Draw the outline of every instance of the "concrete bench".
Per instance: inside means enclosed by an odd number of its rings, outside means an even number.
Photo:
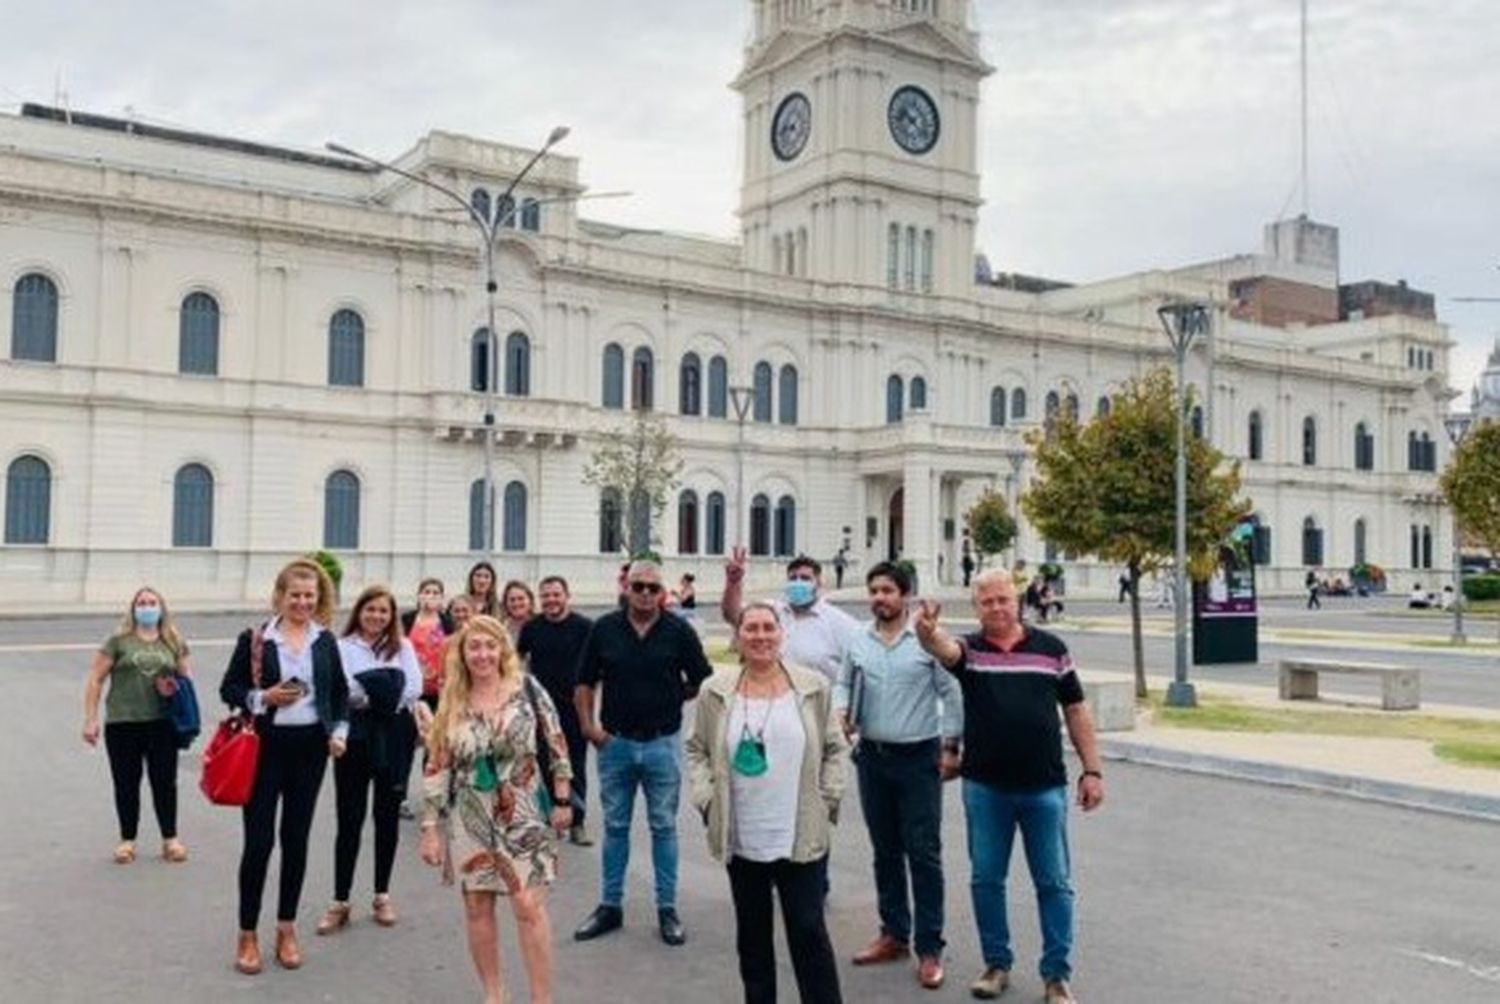
[[[1085,699],[1097,731],[1106,732],[1133,730],[1135,725],[1135,700],[1133,683],[1126,681],[1096,681],[1084,683]]]
[[[1420,707],[1420,677],[1417,668],[1387,664],[1315,659],[1284,659],[1279,662],[1279,689],[1281,700],[1317,699],[1319,695],[1319,674],[1334,673],[1380,677],[1382,690],[1381,704],[1382,710],[1414,710]]]

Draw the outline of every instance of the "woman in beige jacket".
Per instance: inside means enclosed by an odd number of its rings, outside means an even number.
[[[738,628],[739,668],[720,671],[702,686],[686,751],[692,800],[705,820],[710,852],[727,866],[736,916],[738,961],[747,1004],[772,1004],[776,999],[776,972],[773,939],[773,891],[778,895],[799,992],[804,1004],[842,1004],[835,960],[824,917],[830,832],[844,787],[847,745],[833,713],[830,689],[823,675],[781,662],[782,631],[774,607],[762,602],[745,606]]]

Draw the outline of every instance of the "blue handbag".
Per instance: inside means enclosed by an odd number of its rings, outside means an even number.
[[[201,720],[199,706],[194,685],[191,679],[185,676],[177,676],[175,680],[175,689],[168,701],[167,715],[176,733],[178,748],[188,749],[201,732]]]

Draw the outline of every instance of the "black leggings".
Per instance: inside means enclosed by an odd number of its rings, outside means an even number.
[[[140,787],[144,763],[150,785],[154,810],[163,840],[176,838],[177,795],[176,786],[178,751],[176,732],[167,719],[143,722],[113,722],[105,724],[104,737],[113,781],[114,799],[122,840],[133,841],[137,838],[140,810]]]
[[[842,1004],[834,953],[825,922],[824,910],[827,882],[827,856],[811,862],[797,864],[785,859],[761,864],[733,856],[728,866],[736,925],[736,938],[745,1004],[774,1004],[778,996],[773,931],[774,919],[773,892],[779,894],[783,924],[802,1004]]]
[[[279,893],[277,919],[282,922],[295,920],[306,868],[308,842],[314,811],[327,763],[327,735],[321,724],[278,727],[273,725],[263,727],[259,764],[251,801],[243,810],[244,843],[239,868],[239,926],[246,932],[257,928],[270,855],[277,842],[277,807],[280,802],[281,812],[279,839],[281,850]]]
[[[416,732],[413,717],[403,712],[388,726],[386,763],[377,764],[372,757],[372,742],[367,739],[352,739],[344,756],[334,762],[334,771],[338,824],[335,845],[335,900],[342,903],[349,900],[365,819],[370,806],[370,793],[373,785],[374,849],[374,893],[387,894],[399,839],[399,810],[404,797]]]

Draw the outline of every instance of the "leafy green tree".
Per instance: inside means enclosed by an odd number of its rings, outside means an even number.
[[[1441,489],[1455,512],[1456,522],[1470,539],[1476,540],[1489,551],[1492,558],[1500,558],[1500,422],[1489,421],[1472,428],[1453,453],[1440,481]]]
[[[979,558],[999,554],[1007,549],[1015,539],[1017,532],[1017,525],[1002,494],[991,488],[984,491],[964,516],[973,549]]]
[[[1039,473],[1021,499],[1022,510],[1045,538],[1062,549],[1124,566],[1128,574],[1137,698],[1147,697],[1139,588],[1144,574],[1169,567],[1175,555],[1175,466],[1178,413],[1172,371],[1162,366],[1128,382],[1113,400],[1111,411],[1082,425],[1066,409],[1056,417],[1050,431],[1031,434]],[[1226,536],[1252,509],[1250,501],[1240,497],[1241,478],[1238,464],[1226,465],[1222,453],[1188,431],[1187,545],[1190,571],[1206,577]]]
[[[636,555],[649,551],[658,538],[651,528],[658,526],[672,493],[678,485],[683,465],[676,439],[667,429],[664,421],[649,411],[637,410],[628,424],[607,433],[586,466],[583,481],[600,489],[615,489],[625,504],[628,554]]]

